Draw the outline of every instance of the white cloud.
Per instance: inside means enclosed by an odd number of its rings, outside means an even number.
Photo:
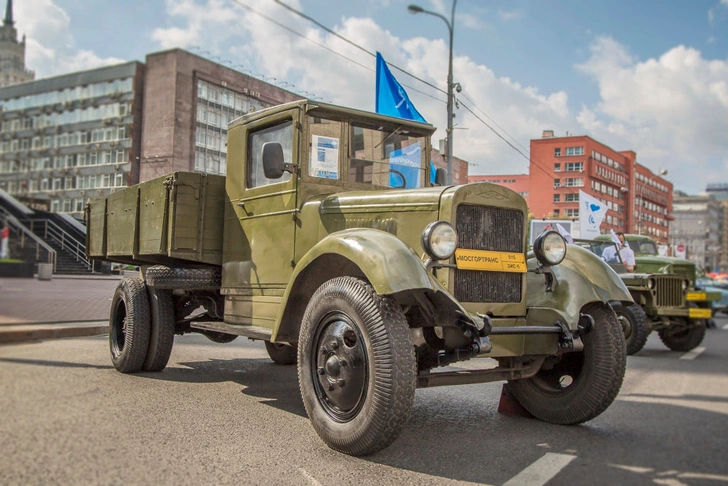
[[[14,3],[14,17],[19,36],[26,35],[26,66],[30,69],[35,71],[37,78],[63,74],[69,72],[88,69],[105,65],[123,62],[124,60],[112,57],[102,58],[88,50],[80,50],[76,47],[74,38],[70,26],[70,19],[67,13],[51,0],[26,0]]]
[[[591,47],[592,57],[577,68],[588,74],[598,83],[601,100],[593,109],[583,108],[577,119],[591,136],[618,149],[630,149],[637,152],[639,162],[655,170],[659,167],[668,169],[676,187],[696,192],[704,189],[704,179],[697,180],[695,173],[721,173],[728,147],[728,82],[728,61],[704,59],[699,51],[683,46],[674,47],[658,58],[639,62],[632,57],[625,48],[611,38],[601,37]]]
[[[294,83],[298,92],[307,91],[338,104],[368,110],[374,109],[375,64],[374,58],[333,35],[321,30],[270,1],[249,2],[255,10],[302,34],[304,39],[244,9],[239,9],[224,20],[221,14],[206,14],[222,5],[217,0],[197,1],[186,0],[180,3],[168,1],[167,6],[174,22],[170,27],[157,29],[153,37],[163,47],[170,47],[181,39],[190,39],[186,45],[199,45],[200,36],[212,32],[212,40],[204,45],[218,46],[220,57],[271,77]],[[567,108],[568,98],[565,92],[541,93],[534,87],[524,86],[507,78],[499,78],[489,69],[464,56],[456,56],[453,62],[455,79],[464,88],[459,100],[474,110],[479,117],[491,124],[490,118],[518,141],[523,152],[528,153],[528,140],[544,128],[571,129],[578,124]],[[380,51],[387,61],[445,91],[449,48],[443,39],[428,40],[422,37],[403,39],[383,29],[369,18],[342,18],[333,30],[371,52]],[[475,164],[472,173],[526,173],[528,162],[495,136],[462,106],[456,113],[455,155]],[[393,68],[393,75],[404,85],[416,107],[428,121],[440,128],[433,139],[434,147],[445,137],[446,117],[445,95]],[[429,3],[432,10],[442,11],[451,4],[436,0]],[[337,55],[315,44],[321,44],[342,55]],[[300,10],[296,3],[288,3]]]
[[[523,17],[523,12],[520,10],[510,11],[498,10],[498,15],[500,19],[504,22],[508,22],[518,20]]]

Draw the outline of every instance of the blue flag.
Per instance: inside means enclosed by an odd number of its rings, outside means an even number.
[[[391,73],[381,54],[377,51],[376,56],[377,67],[376,74],[376,101],[375,112],[381,114],[423,122],[426,122],[411,102],[407,94]]]

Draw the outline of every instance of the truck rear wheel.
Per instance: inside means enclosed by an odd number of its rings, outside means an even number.
[[[694,321],[691,325],[674,329],[669,327],[658,330],[661,341],[671,350],[685,352],[689,351],[700,345],[704,338],[706,330],[705,320]]]
[[[122,279],[117,288],[112,299],[109,327],[109,339],[112,363],[117,370],[123,373],[133,373],[141,371],[147,355],[150,337],[150,318],[149,301],[145,284],[139,277],[127,277]]]
[[[274,363],[282,365],[292,365],[297,363],[297,348],[294,346],[278,343],[272,343],[269,341],[265,341],[265,346],[269,356]]]
[[[175,330],[175,323],[174,308],[171,291],[148,287],[147,286],[150,304],[150,336],[149,345],[146,358],[143,367],[144,371],[158,372],[163,370],[166,366],[170,357],[173,345]]]
[[[340,277],[326,282],[314,294],[304,314],[298,348],[298,365],[299,383],[305,408],[315,430],[325,443],[334,450],[357,456],[371,454],[388,446],[398,437],[408,417],[413,402],[416,385],[416,361],[406,319],[401,309],[392,298],[378,295],[370,285],[356,278]]]
[[[621,387],[625,372],[626,360],[626,351],[622,329],[613,310],[606,304],[597,303],[587,305],[581,312],[592,315],[595,322],[591,331],[583,336],[584,348],[583,352],[571,352],[561,355],[558,361],[545,364],[538,373],[531,378],[509,381],[509,387],[513,395],[524,408],[538,419],[557,424],[572,425],[587,421],[601,414],[612,402],[617,395]]]
[[[625,319],[623,328],[626,344],[627,355],[632,355],[640,351],[645,345],[651,330],[649,326],[648,319],[642,307],[636,304],[626,306],[622,305],[615,305],[614,309],[619,318]]]

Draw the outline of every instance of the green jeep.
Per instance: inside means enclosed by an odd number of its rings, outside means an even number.
[[[621,261],[615,244],[609,235],[601,235],[592,242],[580,242],[589,246],[597,255],[601,255],[608,246],[614,247],[618,261],[609,262],[628,288],[636,304],[632,306],[623,306],[615,305],[615,310],[623,322],[628,354],[633,354],[642,349],[650,332],[657,330],[661,340],[670,349],[676,351],[689,351],[698,346],[703,340],[706,328],[706,321],[712,317],[711,302],[718,297],[715,293],[695,289],[696,267],[691,261],[658,255],[656,242],[647,236],[626,234],[625,241],[635,253],[636,266],[635,273],[628,273]]]
[[[370,454],[390,445],[407,422],[417,387],[508,381],[508,393],[533,416],[552,423],[575,424],[595,418],[611,404],[622,385],[626,360],[623,332],[610,303],[630,303],[631,297],[620,279],[593,253],[567,245],[557,232],[545,233],[535,243],[534,258],[526,259],[527,204],[521,196],[506,188],[485,183],[453,186],[430,182],[431,125],[310,101],[297,101],[246,115],[229,124],[227,177],[180,172],[139,184],[91,202],[86,210],[89,257],[140,266],[141,278],[123,278],[112,299],[109,338],[112,364],[122,373],[162,371],[170,356],[175,334],[199,332],[216,342],[228,342],[238,335],[263,341],[273,362],[297,366],[302,400],[316,433],[333,449],[354,455]],[[493,358],[499,366],[478,359],[482,366],[453,369],[450,365],[476,357]]]

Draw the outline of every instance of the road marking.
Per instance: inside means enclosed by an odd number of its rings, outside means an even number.
[[[321,483],[303,468],[302,467],[298,467],[298,469],[302,474],[304,476],[309,480],[310,484],[314,485],[315,486],[322,486],[322,483]]]
[[[728,330],[728,324],[726,324],[722,326],[723,331],[724,330]]]
[[[576,458],[576,456],[563,454],[547,453],[523,470],[504,484],[503,486],[541,486],[545,484],[558,474],[560,471]]]
[[[680,359],[687,360],[692,360],[694,359],[702,353],[707,348],[703,347],[697,347],[681,356]]]

